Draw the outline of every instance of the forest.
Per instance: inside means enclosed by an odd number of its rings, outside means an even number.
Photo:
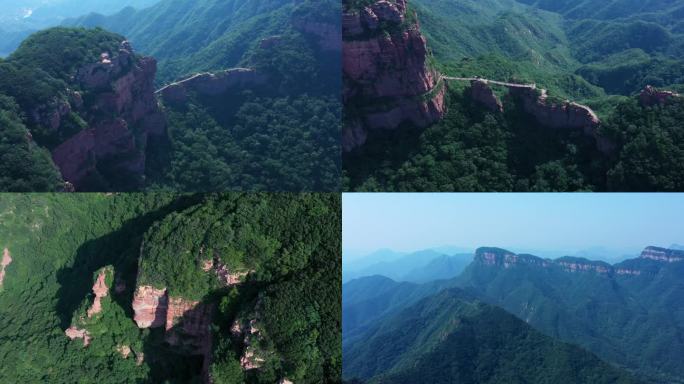
[[[283,378],[302,383],[340,383],[341,360],[340,284],[340,197],[332,194],[249,194],[179,195],[164,193],[141,194],[76,194],[5,195],[0,198],[0,237],[13,258],[0,289],[0,381],[67,383],[82,382],[121,383],[202,383],[203,356],[170,345],[163,328],[139,329],[133,319],[132,299],[137,286],[144,283],[167,288],[172,296],[198,300],[215,309],[210,325],[212,345],[209,371],[214,383],[273,383]],[[244,370],[239,361],[246,346],[230,332],[235,320],[248,321],[256,317],[261,330],[256,347],[264,360],[260,368]],[[200,276],[202,256],[215,256],[232,268],[249,271],[242,284],[224,287],[207,272]],[[93,282],[100,271],[107,271],[106,283],[118,287],[102,299],[100,313],[90,318],[82,315],[93,300]],[[76,324],[85,328],[92,339],[86,348],[82,340],[66,338],[65,329]],[[130,356],[123,356],[119,349],[123,345],[130,347]]]

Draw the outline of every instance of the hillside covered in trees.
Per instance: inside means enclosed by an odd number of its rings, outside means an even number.
[[[121,383],[200,383],[210,379],[214,383],[274,383],[282,379],[298,383],[340,383],[341,348],[340,293],[340,198],[334,195],[304,194],[248,194],[182,195],[151,193],[147,194],[5,195],[0,200],[0,234],[4,254],[0,284],[0,362],[1,381],[68,383],[79,382]]]

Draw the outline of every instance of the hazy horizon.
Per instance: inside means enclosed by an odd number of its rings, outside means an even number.
[[[645,247],[651,245],[666,247],[681,242],[682,236],[678,228],[680,212],[684,212],[684,195],[676,194],[428,194],[343,194],[343,256],[346,262],[360,259],[379,250],[386,249],[407,254],[425,249],[444,248],[458,248],[472,251],[481,246],[496,246],[518,253],[530,252],[542,257],[554,258],[566,255],[588,256],[603,260],[617,260],[636,255]]]

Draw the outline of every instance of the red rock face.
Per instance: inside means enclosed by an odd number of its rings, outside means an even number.
[[[78,338],[79,339],[83,339],[83,343],[84,347],[86,347],[90,344],[91,340],[91,337],[87,330],[77,328],[72,326],[66,330],[65,331],[66,336],[70,338],[69,339],[73,340]]]
[[[107,296],[109,292],[109,288],[106,284],[106,270],[102,269],[100,272],[93,287],[93,291],[95,295],[95,298],[91,308],[89,308],[86,315],[90,318],[94,315],[101,312],[102,308],[101,303],[101,298]]]
[[[166,324],[168,304],[168,297],[166,289],[158,289],[148,286],[139,286],[135,293],[132,305],[134,312],[134,319],[139,328],[161,327]]]
[[[52,151],[53,159],[60,170],[64,179],[79,189],[83,186],[84,179],[97,171],[98,164],[104,162],[118,174],[129,175],[133,178],[140,178],[144,170],[145,152],[148,136],[165,134],[165,120],[158,106],[154,93],[154,78],[156,71],[156,62],[152,57],[136,58],[127,42],[123,42],[117,56],[103,58],[98,62],[79,69],[74,79],[75,85],[91,95],[86,105],[79,93],[72,91],[69,103],[64,103],[52,111],[48,124],[40,123],[55,131],[61,130],[61,118],[73,111],[86,120],[88,127],[64,142]],[[34,114],[34,120],[40,122],[45,120],[40,108]]]
[[[428,55],[426,39],[422,36],[418,23],[406,25],[406,2],[402,0],[381,0],[359,10],[346,10],[343,15],[343,73],[344,83],[343,96],[346,114],[352,116],[343,128],[342,145],[346,152],[365,143],[368,129],[395,129],[404,122],[419,127],[425,127],[440,120],[445,112],[444,98],[445,88],[437,71],[429,67],[427,61]]]
[[[8,248],[4,248],[2,260],[0,262],[0,286],[2,286],[5,277],[6,271],[6,267],[10,265],[12,261]]]
[[[640,104],[644,107],[651,107],[657,105],[664,105],[673,98],[680,97],[680,95],[674,92],[668,91],[660,91],[649,85],[645,87],[642,91],[640,95]]]
[[[471,82],[471,95],[474,100],[484,105],[488,109],[492,111],[498,112],[502,112],[504,111],[502,103],[485,81],[480,81],[479,80]]]

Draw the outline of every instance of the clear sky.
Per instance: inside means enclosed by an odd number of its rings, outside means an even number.
[[[598,247],[638,251],[649,245],[668,246],[674,243],[684,243],[684,194],[604,194],[598,193],[576,194],[483,194],[430,194],[426,193],[408,194],[353,194],[343,194],[343,246],[345,253],[358,255],[385,248],[401,251],[411,251],[447,245],[475,248],[482,246],[497,246],[514,250],[521,249],[576,250]]]

